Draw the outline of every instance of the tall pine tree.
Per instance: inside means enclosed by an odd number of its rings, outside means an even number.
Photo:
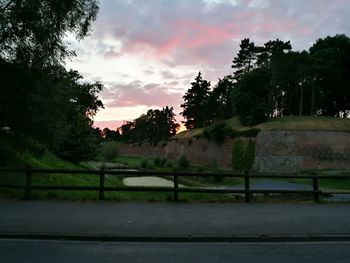
[[[195,81],[191,83],[191,87],[186,93],[183,97],[185,102],[180,106],[183,108],[183,112],[179,113],[187,120],[184,122],[187,129],[191,129],[201,127],[203,127],[208,124],[207,116],[207,112],[208,108],[206,107],[208,102],[209,94],[210,82],[202,79],[201,71],[199,72],[195,79]]]

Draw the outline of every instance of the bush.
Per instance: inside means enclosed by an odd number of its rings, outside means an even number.
[[[244,146],[244,141],[240,140],[239,140],[234,144],[232,154],[232,167],[234,171],[239,171],[239,172],[244,170],[243,164],[244,152],[245,144]]]
[[[161,159],[158,157],[156,157],[153,161],[153,162],[156,167],[160,167]]]
[[[256,137],[260,131],[260,129],[256,128],[254,128],[246,130],[241,131],[237,130],[235,130],[231,128],[227,133],[228,133],[228,136],[232,137],[230,138],[241,137]]]
[[[243,171],[249,171],[252,167],[254,163],[255,155],[255,143],[252,141],[247,142],[242,140],[238,140],[234,145],[233,147],[232,154],[232,167],[234,171],[242,172]]]
[[[241,131],[233,129],[226,124],[228,123],[222,122],[218,122],[209,127],[204,128],[203,133],[204,138],[215,141],[218,144],[222,144],[224,141],[226,136],[227,137],[233,138],[238,137],[256,137],[260,131],[261,130],[257,128],[253,128],[246,130]]]
[[[245,137],[257,137],[257,136],[260,131],[261,130],[257,128],[253,128],[248,130],[242,131],[240,132],[240,136]]]
[[[166,165],[167,161],[167,159],[163,157],[164,158],[160,158],[160,162],[159,165],[160,167],[164,167]]]
[[[244,166],[247,171],[251,170],[251,169],[253,166],[255,158],[255,142],[251,141],[249,141],[247,146],[246,148],[244,162]]]
[[[154,166],[159,167],[164,167],[167,162],[167,159],[163,157],[162,158],[160,157],[155,157],[157,158],[153,159],[153,162]]]
[[[148,159],[145,158],[141,160],[140,164],[141,168],[146,169],[148,168]]]
[[[216,173],[216,175],[211,177],[210,178],[211,181],[216,182],[222,182],[224,179],[225,178],[221,175],[218,174],[221,173],[221,169],[220,169],[216,160],[214,161],[213,161],[210,165],[205,168],[212,173]]]
[[[226,136],[230,135],[230,129],[225,122],[217,122],[211,126],[207,127],[203,130],[203,134],[205,138],[209,140],[213,140],[218,144],[222,144],[224,141]]]
[[[117,142],[113,142],[107,142],[102,144],[100,150],[100,154],[103,160],[106,161],[111,161],[117,158],[117,157],[119,153],[119,145]]]
[[[173,168],[174,164],[173,166],[173,162],[169,161],[167,161],[165,165],[165,167],[169,168]]]
[[[183,171],[188,169],[190,165],[190,164],[186,156],[185,155],[181,155],[178,159],[177,162],[177,166],[180,171]]]

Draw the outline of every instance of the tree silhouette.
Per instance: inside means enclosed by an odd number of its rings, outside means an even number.
[[[78,72],[65,70],[64,59],[75,54],[63,39],[69,33],[80,40],[87,35],[97,14],[98,8],[96,0],[24,0],[20,1],[2,0],[0,4],[0,72],[2,77],[0,81],[1,88],[0,93],[0,127],[7,127],[15,133],[22,133],[35,138],[44,143],[52,150],[63,157],[75,161],[93,157],[96,140],[95,132],[92,126],[92,118],[103,105],[96,95],[104,88],[100,82],[90,83],[83,82]]]
[[[187,129],[197,128],[200,127],[204,127],[208,122],[207,116],[208,110],[207,106],[209,95],[210,82],[203,79],[200,71],[196,77],[195,76],[195,81],[191,83],[191,87],[186,93],[183,97],[185,102],[180,106],[183,108],[183,112],[179,113],[187,120],[184,122]]]

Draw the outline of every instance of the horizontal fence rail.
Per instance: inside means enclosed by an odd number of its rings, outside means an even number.
[[[124,192],[172,192],[174,201],[179,201],[179,193],[210,193],[239,194],[244,195],[246,203],[251,202],[252,194],[302,194],[313,195],[314,202],[319,202],[321,194],[350,194],[350,190],[319,190],[319,180],[328,179],[342,180],[346,179],[350,180],[350,175],[318,175],[316,172],[311,175],[301,175],[296,173],[282,174],[276,174],[272,173],[268,174],[244,173],[200,173],[178,172],[164,172],[142,171],[108,170],[102,169],[98,170],[60,169],[17,168],[0,167],[0,188],[7,188],[24,190],[24,198],[28,197],[32,190],[47,191],[57,190],[72,191],[97,191],[99,194],[99,200],[105,200],[105,192],[117,191]],[[60,186],[38,185],[33,185],[32,182],[34,174],[76,174],[90,176],[99,176],[99,185],[95,186]],[[172,177],[173,183],[173,187],[151,187],[135,186],[115,187],[105,186],[106,175],[111,175],[123,177],[132,176],[147,176]],[[240,178],[244,179],[244,189],[222,189],[206,187],[207,188],[189,187],[185,188],[179,187],[179,177],[210,177],[233,178]],[[251,189],[251,179],[309,179],[312,183],[312,190],[283,190],[269,189],[263,190]],[[23,173],[26,175],[25,185],[9,184],[5,184],[1,182],[1,175],[5,174],[10,172]]]

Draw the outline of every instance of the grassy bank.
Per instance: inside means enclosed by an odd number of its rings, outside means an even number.
[[[13,154],[7,157],[8,165],[1,164],[2,166],[23,167],[29,166],[38,168],[92,169],[92,167],[87,163],[74,164],[61,159],[51,153],[41,145],[30,140],[20,139],[16,143],[2,139],[1,146],[7,154]],[[91,174],[34,174],[32,185],[67,186],[99,186],[99,176]],[[177,165],[176,161],[164,160],[161,158],[148,158],[140,157],[120,156],[114,161],[130,168],[142,168],[146,159],[148,164],[146,170],[151,171],[156,171],[171,172],[177,169]],[[32,191],[29,199],[52,200],[98,200],[98,191]],[[171,192],[167,193],[137,192],[106,192],[105,196],[107,200],[134,200],[167,201],[172,200],[173,196]],[[232,185],[243,184],[243,180],[235,178],[223,178],[219,177],[198,177],[180,177],[180,183],[190,186],[199,187],[221,185]],[[212,194],[180,193],[180,201],[228,201],[232,202],[236,200],[234,196],[227,194]],[[26,177],[23,173],[4,173],[0,175],[0,183],[24,185]],[[350,189],[350,180],[341,181],[331,180],[320,180],[320,187],[336,189]],[[19,199],[23,197],[24,190],[10,190],[3,187],[0,191],[0,198],[12,198]],[[216,166],[199,166],[190,164],[187,171],[192,172],[220,172]],[[111,176],[106,176],[105,186],[118,187],[125,187],[121,177]],[[337,171],[331,170],[321,171],[321,174],[349,174],[349,170]],[[294,180],[298,183],[302,183],[311,184],[311,180]]]
[[[52,169],[56,168],[71,169],[92,169],[87,163],[74,164],[61,159],[51,153],[41,144],[26,137],[2,133],[0,136],[1,161],[0,166],[13,167],[22,167],[45,168]],[[37,186],[43,185],[48,186],[99,186],[99,176],[91,174],[33,174],[32,185]],[[98,200],[98,191],[41,191],[33,190],[28,198],[33,199],[48,200],[52,199],[61,200]],[[134,192],[106,192],[105,196],[107,200],[152,200],[163,201],[172,200],[172,193]],[[188,193],[180,195],[180,200],[185,201],[215,201],[232,200],[232,197],[226,194],[193,194]],[[25,185],[26,178],[24,173],[10,173],[0,173],[0,182],[4,184]],[[115,161],[129,167],[140,168],[145,158],[125,156],[119,156]],[[0,197],[19,199],[23,197],[25,191],[4,188],[0,188]],[[123,178],[112,176],[106,176],[105,186],[116,187],[125,187],[122,181]],[[170,171],[171,167],[158,167],[156,164],[160,162],[154,158],[147,158],[147,162],[151,164],[158,171]]]
[[[243,131],[248,130],[254,128],[262,130],[285,130],[316,131],[345,131],[350,132],[350,119],[346,118],[341,118],[321,116],[287,116],[283,117],[271,118],[266,122],[262,123],[252,127],[242,126],[239,122],[237,117],[234,117],[225,121],[227,126],[237,131]],[[199,128],[181,132],[176,135],[171,138],[173,139],[183,139],[197,137],[202,137],[203,135],[204,128]]]

